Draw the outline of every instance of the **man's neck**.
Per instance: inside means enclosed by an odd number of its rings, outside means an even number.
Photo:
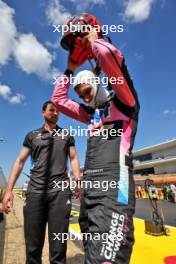
[[[49,131],[51,134],[53,131],[53,129],[55,129],[57,125],[58,124],[46,123],[44,125],[45,130]]]

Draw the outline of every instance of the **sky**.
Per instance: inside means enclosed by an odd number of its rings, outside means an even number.
[[[175,54],[176,41],[175,28],[176,20],[175,15],[176,1],[156,0],[89,0],[85,1],[79,0],[48,0],[44,1],[26,0],[21,1],[11,0],[4,1],[0,0],[0,121],[0,165],[3,169],[5,176],[9,176],[10,169],[20,150],[25,136],[29,131],[41,127],[43,123],[41,109],[43,102],[49,100],[54,86],[54,78],[66,70],[67,52],[60,47],[60,39],[63,34],[56,31],[54,25],[63,25],[73,15],[83,12],[90,13],[96,16],[103,25],[123,25],[123,32],[108,32],[114,45],[120,49],[124,56],[131,76],[138,94],[141,107],[137,136],[135,141],[134,150],[175,138],[176,124],[176,91],[175,87],[176,81],[175,71],[176,67]],[[82,166],[84,162],[86,149],[86,137],[75,137],[77,151]],[[76,126],[86,127],[80,123],[60,114],[58,125],[62,127]],[[16,185],[21,186],[27,177],[22,173]],[[27,161],[23,171],[28,174],[30,169],[30,161]],[[79,100],[71,88],[69,96],[75,100]],[[89,66],[85,64],[83,68],[87,70]]]

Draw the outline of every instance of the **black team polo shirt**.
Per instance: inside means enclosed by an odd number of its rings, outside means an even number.
[[[24,140],[23,145],[31,150],[31,157],[32,167],[30,171],[30,179],[27,192],[33,192],[37,193],[48,192],[52,192],[60,190],[59,188],[55,188],[56,185],[55,182],[60,182],[64,180],[68,180],[67,167],[67,163],[69,148],[75,146],[75,142],[73,137],[68,133],[64,132],[63,135],[63,129],[57,126],[51,135],[44,127],[32,131],[27,134]]]

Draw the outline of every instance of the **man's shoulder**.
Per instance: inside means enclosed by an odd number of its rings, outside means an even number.
[[[32,130],[27,133],[26,136],[27,137],[31,138],[41,134],[42,132],[42,128],[38,128],[33,130]]]

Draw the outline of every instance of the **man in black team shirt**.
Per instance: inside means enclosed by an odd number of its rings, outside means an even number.
[[[46,224],[48,221],[48,232],[50,257],[50,264],[66,264],[66,251],[67,243],[55,238],[54,234],[62,234],[68,232],[69,219],[71,208],[71,192],[69,186],[67,189],[61,188],[63,181],[68,181],[67,168],[67,158],[70,157],[73,172],[77,181],[80,177],[80,168],[79,163],[74,145],[74,139],[68,133],[63,135],[63,129],[57,126],[59,112],[50,100],[43,104],[43,116],[45,120],[43,127],[28,133],[24,140],[23,147],[12,168],[3,201],[3,209],[5,213],[9,213],[11,204],[13,204],[13,188],[22,170],[27,157],[31,156],[33,162],[33,166],[31,170],[29,183],[24,206],[24,229],[26,245],[26,264],[37,264],[41,263],[41,258],[45,235]],[[61,239],[61,235],[57,237]]]

